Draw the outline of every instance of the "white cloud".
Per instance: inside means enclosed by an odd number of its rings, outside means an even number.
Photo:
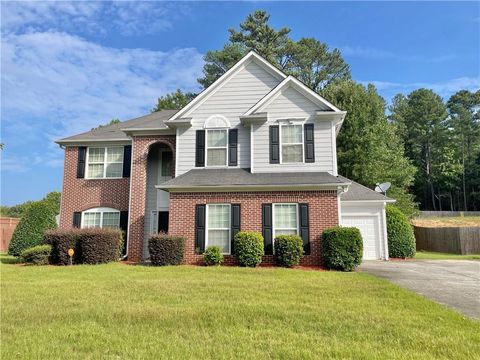
[[[46,31],[54,29],[79,33],[105,34],[109,29],[125,35],[144,34],[150,34],[170,28],[175,21],[188,12],[188,5],[184,4],[150,1],[140,1],[136,2],[122,1],[13,1],[1,3],[2,13],[2,32],[24,32],[29,30],[40,31]]]
[[[52,31],[40,33],[7,34],[2,37],[1,80],[2,102],[1,115],[3,138],[8,147],[19,148],[33,142],[40,143],[46,148],[41,154],[50,153],[42,158],[46,164],[57,165],[62,154],[53,143],[55,139],[89,130],[93,127],[117,117],[124,120],[145,114],[154,106],[158,97],[178,88],[191,91],[198,91],[197,78],[201,76],[203,61],[202,55],[194,48],[177,49],[167,52],[154,51],[142,49],[119,49],[104,47],[77,36]]]

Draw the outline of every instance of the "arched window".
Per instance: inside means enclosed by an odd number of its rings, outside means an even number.
[[[212,115],[205,121],[204,126],[206,130],[206,166],[227,166],[228,138],[228,130],[230,127],[230,123],[227,118],[221,115]]]
[[[81,228],[107,228],[118,229],[120,225],[120,211],[112,208],[101,207],[99,208],[93,208],[82,212],[82,217]]]

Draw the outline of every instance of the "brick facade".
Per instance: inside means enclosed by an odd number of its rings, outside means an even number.
[[[65,152],[64,174],[60,215],[60,228],[65,229],[69,229],[73,227],[73,213],[97,207],[108,207],[116,209],[120,211],[128,211],[129,205],[129,188],[130,178],[114,179],[91,179],[77,178],[78,147],[66,147]]]
[[[241,230],[262,232],[262,204],[267,203],[292,202],[309,204],[309,213],[311,254],[303,257],[301,265],[321,265],[321,234],[325,228],[338,225],[337,191],[324,191],[261,192],[225,193],[170,193],[170,216],[169,233],[173,235],[180,235],[186,237],[185,263],[190,264],[198,264],[202,262],[202,255],[195,255],[195,204],[236,203],[241,204]],[[272,256],[264,256],[263,264],[274,264]],[[233,256],[226,256],[224,261],[228,264],[236,264]]]
[[[175,153],[176,139],[175,135],[160,135],[158,136],[135,136],[133,140],[132,153],[132,161],[131,178],[132,182],[131,191],[131,202],[129,212],[128,254],[129,261],[138,262],[142,260],[144,233],[144,228],[146,200],[147,164],[148,154],[151,146],[158,143],[164,144],[170,147],[173,153],[173,168],[175,168]]]

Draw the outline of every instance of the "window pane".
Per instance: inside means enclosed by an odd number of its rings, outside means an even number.
[[[229,230],[209,230],[208,233],[208,246],[219,246],[221,250],[222,253],[228,253],[229,251]]]
[[[302,125],[285,125],[283,126],[282,127],[282,142],[283,144],[288,143],[302,143]]]
[[[120,213],[118,212],[104,212],[103,214],[102,227],[105,228],[117,228],[119,227]]]
[[[207,139],[208,143],[207,146],[210,147],[223,147],[227,145],[227,131],[225,130],[208,130]]]
[[[283,145],[282,148],[282,162],[286,163],[293,162],[302,162],[303,160],[303,156],[302,151],[303,145]]]
[[[210,166],[217,166],[226,165],[226,153],[227,155],[226,149],[208,149],[207,152],[207,165]]]
[[[123,173],[123,164],[121,163],[113,163],[111,164],[107,164],[106,177],[122,177]]]
[[[104,169],[104,165],[102,164],[89,164],[88,169],[88,177],[91,178],[102,178],[103,176]]]
[[[123,160],[123,147],[111,147],[107,148],[107,162],[122,162]]]
[[[282,235],[297,235],[297,230],[287,230],[283,229],[285,230],[276,230],[275,232],[275,236]]]
[[[208,210],[208,228],[224,228],[228,229],[229,227],[230,209],[230,205],[209,205]]]
[[[83,215],[84,217],[83,226],[85,228],[96,227],[100,227],[100,213],[98,212],[92,212],[88,213],[84,213]]]
[[[88,152],[89,154],[88,162],[104,162],[104,156],[105,148],[89,148]]]
[[[295,229],[296,234],[297,223],[296,204],[276,204],[275,207],[275,229]],[[278,233],[276,230],[276,234]]]

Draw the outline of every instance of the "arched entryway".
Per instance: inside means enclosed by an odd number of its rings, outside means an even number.
[[[147,159],[147,171],[145,205],[144,239],[143,244],[143,259],[149,258],[148,247],[148,239],[150,235],[161,231],[168,232],[169,208],[169,193],[155,188],[155,186],[171,179],[174,174],[174,170],[173,166],[174,162],[172,149],[167,145],[163,143],[156,143],[150,146]]]

